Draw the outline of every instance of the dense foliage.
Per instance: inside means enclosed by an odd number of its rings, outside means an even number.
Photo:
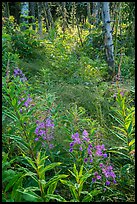
[[[121,12],[125,14],[121,23],[122,34],[114,24],[114,43],[117,49],[115,57],[116,71],[120,68],[121,74],[120,80],[115,76],[110,80],[107,63],[105,59],[104,49],[102,45],[103,39],[101,32],[101,25],[91,25],[86,21],[87,15],[85,11],[86,6],[86,2],[79,2],[75,8],[79,19],[83,13],[85,17],[85,23],[81,22],[77,25],[72,26],[73,16],[71,12],[72,6],[68,1],[66,5],[68,13],[69,26],[63,32],[62,27],[60,4],[53,3],[50,9],[56,11],[58,15],[53,16],[55,26],[46,31],[44,27],[42,37],[32,28],[32,22],[26,25],[26,29],[21,29],[22,24],[16,24],[14,16],[3,17],[2,48],[2,202],[135,202],[135,140],[134,67],[134,34],[130,34],[130,29],[133,25],[133,17],[129,14],[134,8],[134,4],[122,2],[121,8]],[[11,14],[15,6],[19,6],[20,2],[11,7]],[[112,4],[110,8],[112,13],[114,9]],[[127,43],[127,37],[130,35],[130,39]],[[38,28],[38,21],[35,26]],[[120,45],[119,40],[122,41]]]

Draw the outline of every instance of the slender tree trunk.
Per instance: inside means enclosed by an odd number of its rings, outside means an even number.
[[[52,16],[50,9],[49,2],[45,2],[45,6],[47,14],[48,24],[49,26],[50,24],[50,27],[54,28],[54,24]]]
[[[63,34],[68,26],[67,25],[67,13],[66,6],[66,2],[62,2],[62,15],[63,21],[62,28]]]
[[[72,11],[71,15],[72,23],[72,28],[74,29],[75,24],[76,20],[76,3],[74,2],[72,2]]]
[[[93,25],[97,26],[99,22],[99,14],[100,6],[100,2],[93,2],[92,17],[93,15]]]
[[[31,16],[33,16],[32,21],[32,29],[35,30],[36,30],[35,19],[35,2],[30,2],[30,6]]]
[[[38,10],[38,32],[41,37],[42,34],[42,3],[41,2],[37,2]]]
[[[8,2],[4,2],[4,16],[8,18],[9,18],[10,14],[9,9],[9,3]]]
[[[46,8],[45,3],[46,2],[43,2],[43,6],[45,18],[46,27],[46,31],[50,31],[49,30],[50,25],[49,25],[47,12],[45,6]]]
[[[112,71],[111,75],[115,70],[114,69],[114,48],[112,36],[112,31],[110,23],[111,21],[110,22],[109,6],[109,2],[102,2],[102,14],[104,27],[105,41],[104,39],[105,43],[105,47],[106,51],[107,62],[109,66],[109,67],[113,68],[109,70],[113,70]]]
[[[91,25],[91,11],[90,2],[87,2],[87,11],[88,21]]]
[[[21,16],[21,22],[27,25],[23,25],[21,28],[21,30],[23,30],[27,29],[28,19],[27,18],[29,14],[29,2],[21,2],[21,14],[22,18]]]
[[[78,34],[80,41],[82,48],[83,46],[83,42],[82,41],[80,29],[78,24],[78,20],[76,16],[76,25],[78,30]]]

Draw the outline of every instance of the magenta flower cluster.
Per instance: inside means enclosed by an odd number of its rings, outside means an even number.
[[[113,170],[113,168],[110,164],[109,166],[102,163],[100,163],[99,166],[101,170],[100,175],[102,172],[102,175],[104,175],[106,179],[105,184],[107,186],[109,186],[111,183],[112,181],[115,185],[116,183],[116,179],[115,181],[116,176]],[[97,180],[101,180],[102,178],[101,174],[100,176],[98,172],[95,172],[94,175],[93,179],[92,177],[92,182],[95,182]]]
[[[27,77],[26,79],[25,74],[23,74],[22,69],[21,71],[18,67],[17,69],[14,69],[14,77],[15,77],[19,76],[21,81],[23,81],[21,82],[27,81]]]
[[[18,104],[21,104],[21,102],[24,102],[22,106],[23,107],[26,107],[27,108],[31,105],[34,105],[30,103],[32,102],[32,97],[31,99],[29,94],[27,100],[23,97],[24,98],[21,98],[18,102]],[[23,111],[23,109],[21,107],[20,112],[21,114]]]
[[[93,176],[92,181],[93,183],[97,181],[98,180],[104,180],[103,178],[105,178],[105,184],[107,187],[112,181],[115,185],[116,183],[115,176],[116,178],[116,176],[111,165],[107,165],[103,164],[107,161],[106,159],[108,156],[106,152],[105,146],[104,144],[100,145],[99,144],[95,145],[90,141],[89,135],[87,131],[85,129],[82,133],[82,136],[77,132],[73,134],[72,135],[71,137],[73,141],[70,144],[70,150],[68,151],[73,152],[74,150],[83,151],[84,151],[84,162],[87,163],[88,161],[93,164],[94,160],[99,162],[95,162],[99,171],[96,171],[94,174],[94,178]],[[100,160],[104,160],[104,163],[100,163]]]
[[[45,142],[44,144],[45,141],[48,145],[50,149],[54,147],[53,143],[52,145],[51,142],[54,138],[53,134],[54,128],[54,124],[50,118],[48,118],[42,122],[38,121],[36,122],[37,124],[37,126],[35,130],[35,134],[38,136],[35,138],[35,141],[41,141],[43,145],[44,146],[45,146]]]
[[[68,151],[73,152],[74,148],[77,147],[75,148],[79,147],[80,152],[81,151],[85,150],[85,147],[87,151],[85,152],[87,153],[85,159],[84,157],[84,162],[88,162],[88,160],[91,162],[93,162],[93,156],[96,157],[94,156],[104,157],[102,158],[107,158],[107,154],[105,152],[106,148],[105,150],[104,144],[100,145],[97,145],[93,147],[93,144],[92,144],[88,135],[89,135],[87,131],[85,129],[82,134],[82,136],[81,138],[78,132],[77,132],[73,134],[72,135],[71,137],[73,141],[70,144],[70,150]]]

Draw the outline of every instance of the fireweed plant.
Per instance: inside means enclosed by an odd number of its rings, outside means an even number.
[[[35,130],[35,134],[38,136],[35,138],[35,141],[41,141],[43,147],[45,147],[46,144],[48,144],[49,149],[51,149],[55,146],[50,142],[54,139],[53,133],[54,129],[54,124],[50,118],[45,119],[43,122],[41,122],[37,120],[36,122],[37,126]]]
[[[92,179],[92,183],[96,183],[96,181],[101,182],[102,182],[102,184],[106,186],[110,186],[112,184],[116,184],[116,176],[113,170],[113,166],[110,164],[109,160],[108,155],[106,152],[105,146],[104,144],[100,145],[100,144],[95,145],[91,140],[89,136],[89,133],[85,130],[84,130],[81,135],[77,132],[73,134],[72,133],[71,139],[72,137],[72,142],[70,143],[70,147],[69,152],[72,153],[74,152],[74,155],[78,158],[74,161],[79,161],[79,158],[82,157],[83,162],[85,165],[88,164],[87,166],[94,169],[93,177]]]

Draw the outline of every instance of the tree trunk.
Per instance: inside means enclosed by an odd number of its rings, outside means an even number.
[[[62,28],[63,34],[68,26],[67,25],[67,13],[66,6],[66,2],[62,2],[62,15],[63,21]]]
[[[87,11],[88,21],[91,25],[91,11],[90,2],[87,2]]]
[[[52,16],[49,5],[49,2],[45,2],[45,6],[47,14],[48,24],[49,25],[53,28],[54,28],[54,25]]]
[[[38,32],[41,37],[42,33],[42,15],[41,17],[42,13],[42,3],[41,2],[37,2],[38,10]]]
[[[23,30],[27,29],[28,19],[27,18],[29,14],[29,2],[21,2],[21,21],[24,25],[21,26],[21,30]]]
[[[71,13],[72,25],[73,30],[76,22],[76,3],[74,2],[72,2],[72,11]]]
[[[113,68],[114,66],[114,48],[112,36],[112,31],[110,23],[109,5],[109,2],[102,2],[102,13],[104,29],[105,38],[104,42],[105,40],[105,46],[106,52],[107,62],[110,68],[111,67]],[[114,72],[114,71],[112,68],[112,72]]]
[[[35,30],[36,30],[35,19],[35,2],[30,2],[30,8],[31,16],[33,16],[32,21],[32,29]]]
[[[47,11],[45,7],[46,7],[45,2],[43,2],[43,6],[45,18],[46,27],[46,31],[49,31],[49,27],[50,27],[48,20],[48,18]]]
[[[100,6],[100,2],[93,2],[92,16],[93,18],[93,25],[98,25],[99,21],[99,14]]]
[[[4,2],[4,16],[8,18],[9,18],[10,14],[9,9],[9,3],[8,2]]]

